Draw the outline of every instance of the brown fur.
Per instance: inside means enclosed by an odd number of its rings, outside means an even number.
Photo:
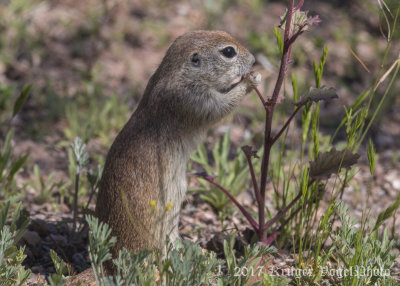
[[[227,33],[218,31],[196,31],[185,34],[174,41],[156,72],[150,79],[142,99],[137,109],[116,138],[108,153],[100,185],[95,214],[100,220],[109,224],[112,229],[112,235],[117,237],[117,242],[112,251],[113,257],[123,247],[133,251],[146,248],[164,248],[166,235],[172,240],[178,239],[178,222],[180,207],[186,191],[186,165],[191,152],[195,149],[202,131],[231,111],[248,91],[253,82],[242,80],[236,87],[226,92],[235,78],[245,75],[249,72],[254,62],[254,57]],[[221,49],[227,46],[235,46],[238,56],[232,60],[221,55]],[[200,59],[200,67],[194,66],[191,58],[195,52]]]

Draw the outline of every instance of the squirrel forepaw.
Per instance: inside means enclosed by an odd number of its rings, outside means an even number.
[[[257,72],[251,71],[246,75],[246,79],[248,84],[247,92],[251,92],[250,91],[261,83],[261,74]]]

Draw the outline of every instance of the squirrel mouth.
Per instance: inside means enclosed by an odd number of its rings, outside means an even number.
[[[242,81],[244,78],[243,74],[242,76],[239,76],[234,79],[229,87],[223,89],[218,92],[223,93],[225,94],[229,92],[242,82]]]

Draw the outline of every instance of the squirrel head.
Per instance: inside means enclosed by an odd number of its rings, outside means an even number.
[[[255,61],[254,56],[231,36],[227,32],[217,31],[193,31],[178,37],[169,48],[161,64],[149,82],[144,95],[142,104],[148,105],[153,110],[159,110],[158,114],[164,113],[174,117],[183,124],[190,125],[207,125],[220,119],[232,110],[239,103],[241,98],[250,90],[251,83],[246,76],[250,71]]]

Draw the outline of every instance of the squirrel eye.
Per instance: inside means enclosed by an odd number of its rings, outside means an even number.
[[[234,48],[230,46],[229,46],[225,48],[220,51],[225,57],[229,58],[233,58],[236,54],[236,52]]]
[[[193,66],[199,67],[200,65],[200,58],[198,54],[199,53],[194,53],[191,57],[191,61]]]

